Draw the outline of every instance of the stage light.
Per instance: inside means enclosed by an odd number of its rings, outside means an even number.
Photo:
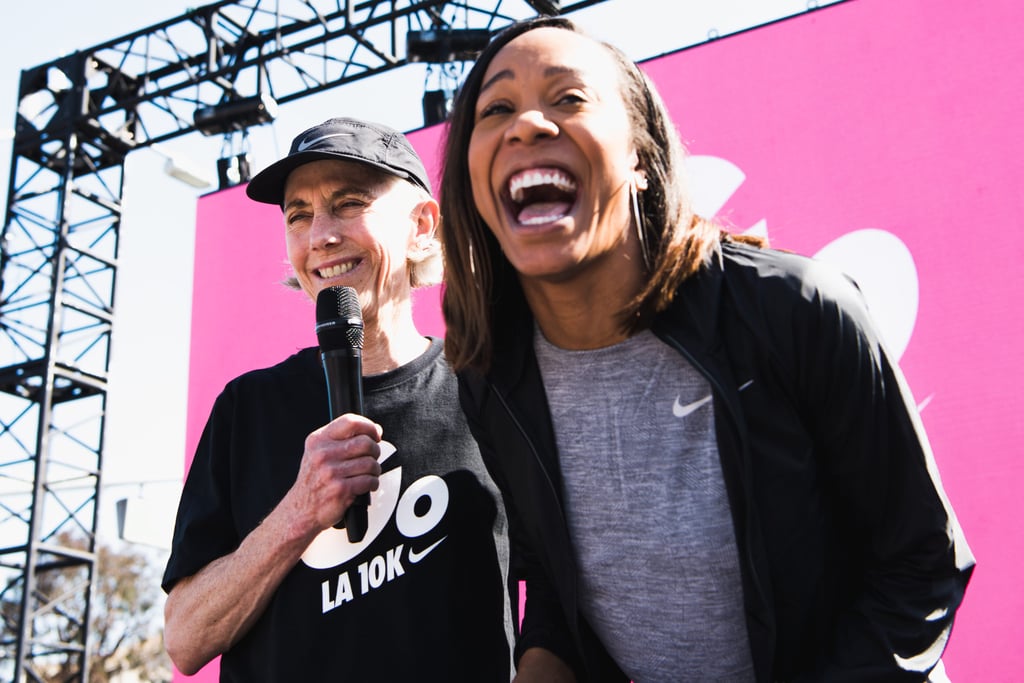
[[[442,63],[474,60],[490,41],[490,32],[486,29],[457,29],[443,28],[420,31],[408,31],[407,36],[407,57],[410,62]]]
[[[251,170],[247,155],[244,153],[222,158],[217,161],[219,184],[220,189],[226,189],[247,182],[251,179]]]
[[[211,106],[197,109],[193,116],[196,129],[207,136],[245,130],[250,127],[273,121],[276,117],[278,107],[276,101],[264,92],[255,96],[230,100]]]
[[[444,122],[450,113],[452,101],[452,96],[444,90],[429,90],[424,93],[422,105],[423,103],[424,126],[430,126]]]
[[[178,161],[174,159],[166,159],[164,166],[164,173],[169,176],[198,189],[204,189],[212,185],[211,181],[203,174],[193,167],[183,165]]]
[[[527,0],[527,4],[538,12],[539,14],[549,16],[555,16],[561,14],[561,4],[560,0]]]
[[[157,145],[153,145],[148,148],[165,159],[163,170],[165,174],[198,189],[204,189],[213,185],[212,180],[192,162],[188,159],[172,153]]]

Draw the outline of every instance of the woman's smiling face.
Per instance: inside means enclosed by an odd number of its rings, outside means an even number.
[[[631,226],[630,183],[641,181],[629,118],[621,93],[619,67],[605,47],[585,36],[553,27],[533,29],[512,40],[497,53],[487,69],[475,107],[475,123],[469,142],[468,163],[475,205],[521,278],[561,281],[610,261],[608,254],[622,252],[624,242],[632,253],[637,250]]]
[[[410,290],[407,257],[417,237],[426,232],[429,226],[421,218],[428,199],[410,183],[357,162],[328,159],[308,162],[293,170],[286,179],[283,204],[287,253],[299,285],[315,301],[320,291],[332,285],[351,286],[358,292],[365,323],[369,326],[382,310],[392,310],[394,302],[408,299]]]

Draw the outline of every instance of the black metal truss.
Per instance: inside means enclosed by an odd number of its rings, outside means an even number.
[[[496,30],[514,20],[553,10],[559,3],[520,0],[319,2],[315,0],[243,0],[209,4],[172,19],[22,72],[6,212],[0,254],[0,594],[3,628],[0,644],[0,679],[41,681],[60,670],[62,680],[88,681],[89,622],[102,461],[108,371],[113,325],[125,158],[130,151],[196,131],[195,110],[266,94],[281,104],[406,65],[405,35],[410,31],[474,28]],[[601,0],[587,0],[561,5],[563,14],[598,4]],[[64,593],[55,593],[55,572],[62,573]]]

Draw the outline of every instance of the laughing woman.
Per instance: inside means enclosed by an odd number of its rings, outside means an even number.
[[[518,646],[519,680],[529,680],[532,663],[559,658],[569,679],[600,681],[923,681],[938,664],[974,563],[943,493],[925,435],[899,370],[881,343],[854,284],[818,263],[735,238],[692,213],[682,175],[682,150],[662,102],[639,69],[616,49],[586,36],[565,19],[547,18],[514,25],[496,37],[469,73],[449,123],[442,194],[447,285],[444,295],[447,354],[460,376],[462,404],[489,468],[506,495],[520,576],[528,582],[525,615]]]

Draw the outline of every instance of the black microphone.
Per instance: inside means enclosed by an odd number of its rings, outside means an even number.
[[[362,373],[362,350],[364,335],[362,316],[357,294],[353,288],[344,286],[332,286],[319,292],[316,302],[316,331],[327,388],[331,420],[345,413],[363,414]],[[356,543],[362,541],[368,526],[369,493],[358,495],[347,511],[343,521],[339,521],[335,528],[345,527],[349,542]]]

